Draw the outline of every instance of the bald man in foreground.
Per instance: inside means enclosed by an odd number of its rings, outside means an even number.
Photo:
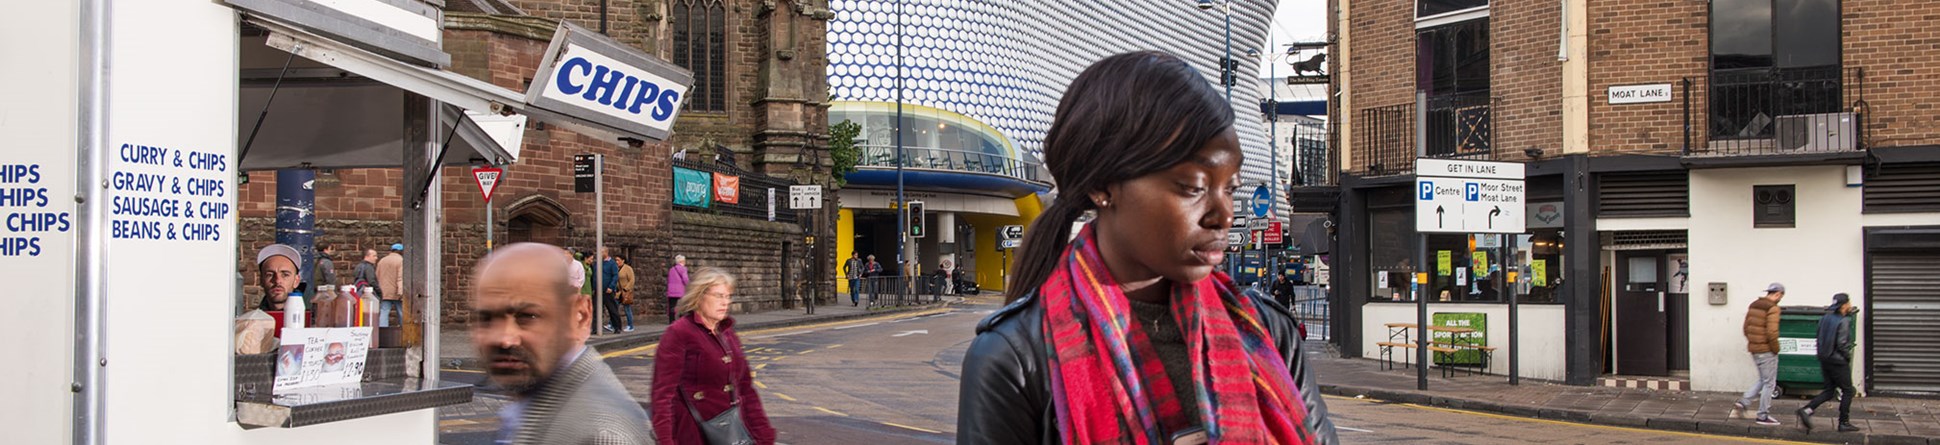
[[[558,247],[534,243],[519,243],[501,247],[480,261],[474,272],[472,340],[485,364],[491,383],[514,394],[515,402],[500,412],[501,426],[496,443],[516,445],[559,444],[625,445],[653,443],[648,415],[628,393],[597,352],[585,347],[592,323],[592,302],[578,291],[586,278],[580,266]]]

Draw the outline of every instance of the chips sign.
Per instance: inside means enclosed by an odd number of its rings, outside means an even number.
[[[678,116],[693,80],[691,72],[678,66],[568,22],[560,22],[527,92],[526,102],[541,112],[573,116],[630,134],[641,135],[653,140],[666,140]]]
[[[484,201],[489,203],[500,181],[503,170],[498,168],[475,168],[472,172],[481,191]]]

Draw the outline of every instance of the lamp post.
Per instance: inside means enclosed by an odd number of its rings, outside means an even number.
[[[1221,60],[1222,83],[1224,84],[1226,100],[1231,104],[1232,94],[1232,86],[1237,75],[1232,68],[1231,39],[1231,4],[1230,0],[1218,2],[1224,16],[1224,43],[1223,56]],[[1197,8],[1201,10],[1211,10],[1215,5],[1213,0],[1197,0]]]
[[[902,126],[904,122],[903,97],[904,68],[902,39],[903,35],[903,0],[896,0],[897,23],[896,28],[896,62],[897,72],[895,94],[897,109],[896,121],[891,127],[895,133],[896,154],[895,158],[897,182],[896,204],[897,248],[896,257],[897,277],[903,273],[905,259],[904,254],[908,236],[908,209],[905,195],[904,172],[904,146]]]

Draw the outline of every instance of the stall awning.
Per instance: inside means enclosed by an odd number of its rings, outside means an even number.
[[[452,72],[410,64],[261,18],[248,18],[245,22],[268,31],[268,35],[244,38],[244,65],[238,99],[238,143],[247,150],[240,165],[245,171],[300,167],[323,168],[395,168],[403,165],[405,92],[415,93],[441,102],[437,141],[451,140],[442,165],[507,164],[517,160],[525,117],[512,114],[522,97],[516,92]],[[263,46],[287,52],[284,58],[262,53]],[[286,58],[289,54],[307,59],[300,65]]]

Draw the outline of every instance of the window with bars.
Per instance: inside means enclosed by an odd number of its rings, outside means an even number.
[[[723,0],[675,0],[670,3],[673,44],[672,58],[675,63],[693,72],[694,80],[686,104],[688,111],[713,112],[726,111],[725,88],[726,66],[725,42],[726,18]]]

